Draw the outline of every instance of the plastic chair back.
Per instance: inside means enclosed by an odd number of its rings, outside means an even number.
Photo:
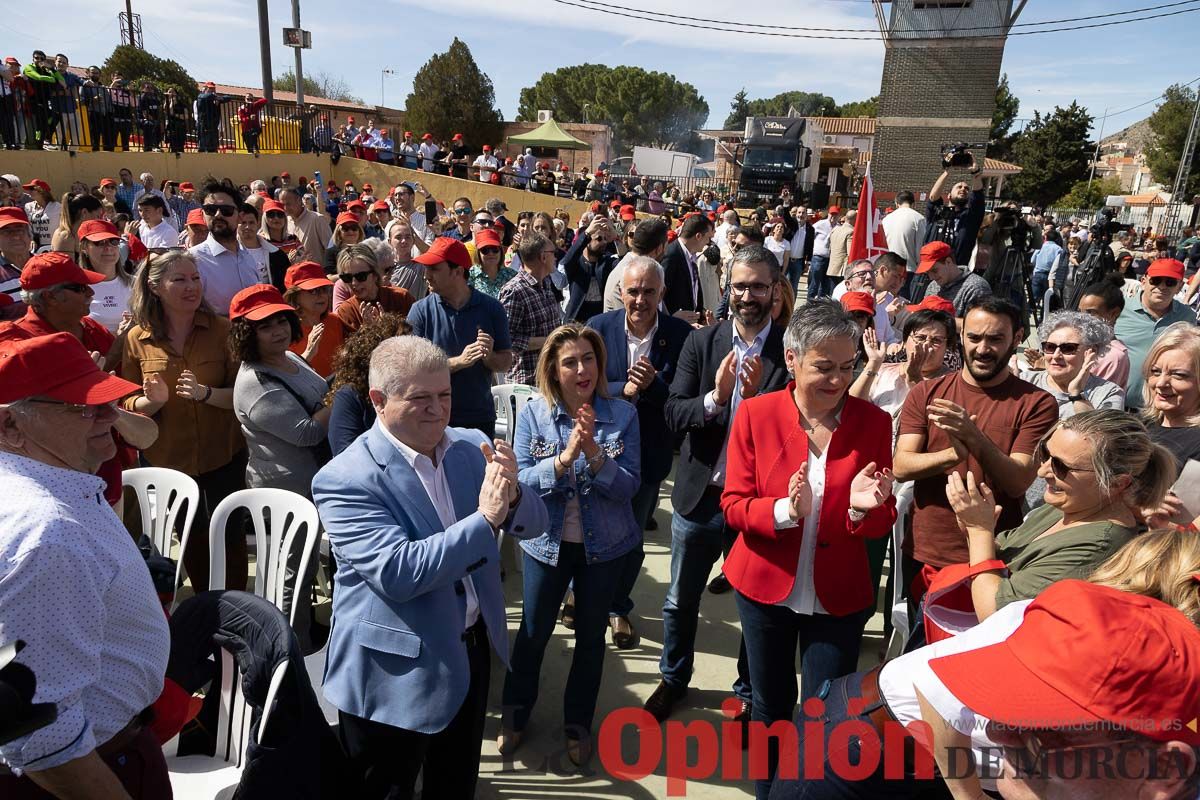
[[[504,384],[492,387],[492,392],[497,411],[497,436],[500,436],[503,428],[503,437],[510,445],[514,440],[517,415],[522,407],[537,395],[535,387],[522,384]]]
[[[157,553],[169,558],[171,554],[172,538],[180,510],[186,500],[186,508],[180,535],[180,557],[177,562],[174,586],[177,591],[181,584],[183,573],[183,554],[188,541],[200,498],[199,487],[193,478],[179,471],[163,468],[148,467],[125,470],[122,474],[122,485],[134,490],[139,504],[143,535],[148,537]],[[176,599],[171,606],[172,611],[176,604]]]

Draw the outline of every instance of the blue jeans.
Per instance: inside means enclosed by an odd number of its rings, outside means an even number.
[[[799,766],[795,779],[776,779],[769,792],[770,800],[899,800],[909,798],[949,798],[949,792],[940,779],[918,779],[910,772],[903,778],[885,779],[882,756],[877,770],[866,779],[849,781],[838,775],[831,767],[830,741],[838,741],[843,753],[838,760],[842,763],[859,764],[860,746],[858,739],[851,737],[848,741],[832,736],[839,725],[849,720],[870,722],[866,713],[851,715],[847,707],[851,699],[861,698],[864,671],[834,679],[822,693],[826,711],[820,719],[823,724],[824,766],[822,779],[805,780],[805,717],[802,711],[796,717],[799,745]],[[905,747],[914,747],[914,741],[908,740]]]
[[[1049,272],[1038,272],[1034,271],[1031,276],[1031,286],[1035,302],[1040,307],[1043,301],[1044,296],[1048,289],[1048,284]]]
[[[824,682],[853,672],[856,668],[863,631],[871,609],[842,617],[820,614],[809,615],[797,613],[783,606],[759,603],[737,592],[736,599],[748,656],[753,694],[752,720],[770,723],[782,720],[792,720],[799,693],[801,701],[816,695]],[[771,740],[768,753],[769,774],[774,774],[778,761],[777,741]],[[756,798],[767,800],[771,780],[756,781]],[[796,666],[797,647],[800,655],[800,678],[802,693],[798,692]]]
[[[523,553],[523,619],[516,637],[502,697],[504,725],[519,732],[525,728],[538,695],[541,666],[546,647],[554,630],[562,600],[569,583],[574,582],[575,608],[575,647],[563,698],[564,725],[583,734],[590,733],[602,676],[609,608],[625,561],[624,556],[605,562],[588,564],[583,543],[562,542],[560,546],[558,565],[552,566]]]
[[[671,583],[663,607],[663,650],[660,662],[660,670],[664,681],[678,688],[687,688],[693,673],[700,601],[713,566],[732,543],[736,534],[726,527],[719,505],[719,491],[709,489],[693,511],[686,516],[674,513],[672,518]],[[752,698],[745,638],[739,641],[738,676],[731,691],[740,699],[749,702]]]
[[[625,563],[614,596],[609,616],[630,616],[634,607],[632,592],[644,561],[645,554],[643,542],[639,541],[638,545],[624,557]],[[651,484],[642,483],[631,501],[635,520],[644,529],[650,518],[657,503],[661,482]]]
[[[803,273],[803,260],[798,258],[791,258],[788,262],[786,270],[786,276],[793,289],[794,294],[798,291],[799,281]]]
[[[807,299],[812,300],[816,298],[829,296],[831,291],[826,273],[829,263],[829,256],[813,255],[811,259],[808,280]]]

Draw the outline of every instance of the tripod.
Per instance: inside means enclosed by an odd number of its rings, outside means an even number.
[[[1040,324],[1042,309],[1035,300],[1028,263],[1028,255],[1010,243],[1003,251],[998,259],[994,259],[984,275],[995,296],[1013,300],[1015,304],[1022,308],[1023,317],[1027,317],[1031,308],[1035,322]]]
[[[1064,307],[1071,310],[1077,310],[1084,291],[1087,287],[1099,281],[1115,269],[1114,257],[1108,242],[1109,237],[1095,236],[1084,260],[1077,268],[1064,298]]]

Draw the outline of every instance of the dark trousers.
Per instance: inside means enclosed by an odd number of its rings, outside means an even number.
[[[799,614],[784,606],[760,603],[737,592],[736,597],[748,658],[753,694],[752,720],[770,723],[793,718],[798,697],[801,701],[817,695],[822,683],[855,671],[863,632],[871,609],[842,617],[820,614]],[[778,748],[776,740],[770,740],[768,754],[769,774],[774,775],[778,762]],[[771,780],[756,781],[756,798],[767,800]],[[798,650],[800,657],[800,692],[797,686],[796,658]]]
[[[158,121],[145,121],[141,123],[141,129],[143,141],[143,151],[148,152],[152,151],[160,146],[160,130]]]
[[[421,797],[449,800],[473,800],[477,781],[490,680],[490,645],[482,620],[471,630],[467,648],[470,667],[470,682],[466,697],[450,724],[440,732],[427,734],[407,730],[362,718],[339,711],[339,739],[352,769],[362,776],[365,786],[364,800],[408,800],[413,797],[417,776],[423,772]],[[404,698],[396,697],[394,702],[404,702]]]
[[[640,539],[638,545],[624,557],[625,562],[620,576],[610,612],[610,616],[629,616],[632,612],[634,605],[632,598],[632,592],[645,558],[644,544]],[[652,516],[657,503],[661,482],[656,482],[652,484],[642,483],[631,502],[635,519],[643,531]]]
[[[127,153],[130,149],[130,140],[132,128],[132,119],[114,119],[112,123],[113,133],[113,142],[114,148],[119,141],[121,149]]]
[[[258,153],[258,142],[261,130],[257,129],[243,131],[242,136],[246,151]]]
[[[126,747],[102,757],[106,765],[111,769],[133,800],[172,800],[173,796],[168,770],[162,749],[150,728],[144,728]],[[0,775],[0,796],[6,800],[51,800],[57,796],[44,790],[26,776]]]
[[[17,115],[15,97],[11,95],[0,97],[0,139],[6,149],[16,149],[20,147],[21,143],[18,137]]]
[[[89,111],[88,118],[89,135],[93,152],[97,152],[101,150],[110,151],[114,150],[112,123],[110,115]]]

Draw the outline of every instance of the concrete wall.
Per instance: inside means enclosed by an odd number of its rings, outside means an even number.
[[[587,203],[373,163],[345,157],[334,167],[327,156],[288,154],[267,155],[195,153],[182,154],[129,152],[67,153],[56,151],[0,151],[0,173],[15,174],[24,182],[39,178],[48,182],[57,196],[68,190],[72,182],[78,180],[95,187],[103,177],[115,178],[122,167],[130,169],[136,178],[141,172],[151,172],[160,181],[167,178],[195,183],[199,187],[205,177],[230,178],[236,185],[288,171],[295,182],[302,176],[311,178],[318,169],[326,181],[335,180],[339,185],[351,179],[358,187],[369,181],[379,193],[405,180],[418,180],[448,207],[458,196],[468,196],[477,208],[489,198],[502,198],[513,213],[523,210],[552,212],[557,208],[565,208],[574,220],[589,207]]]

